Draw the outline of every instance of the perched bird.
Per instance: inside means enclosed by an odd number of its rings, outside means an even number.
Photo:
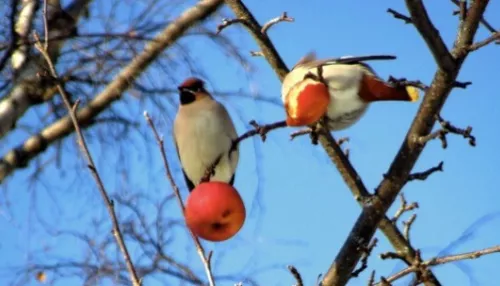
[[[303,126],[313,124],[326,115],[329,130],[340,130],[348,128],[358,121],[365,113],[370,103],[378,101],[416,101],[419,96],[418,91],[415,87],[398,85],[384,81],[376,75],[372,68],[363,62],[369,60],[379,60],[396,59],[392,56],[345,57],[336,59],[328,59],[318,60],[313,53],[309,53],[296,64],[283,80],[282,89],[282,98],[287,114],[287,125],[292,126]]]
[[[238,137],[236,130],[229,114],[224,106],[213,98],[211,94],[205,89],[203,80],[196,78],[188,78],[178,87],[180,99],[180,105],[174,122],[173,135],[178,156],[180,160],[185,180],[190,192],[198,185],[210,166],[221,156],[220,160],[215,169],[210,181],[221,181],[233,185],[235,178],[235,172],[239,158],[239,148],[232,148],[234,140]]]

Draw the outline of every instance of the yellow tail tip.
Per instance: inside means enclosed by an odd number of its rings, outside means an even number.
[[[410,98],[410,101],[413,102],[414,102],[418,100],[420,96],[419,97],[419,92],[418,88],[411,86],[406,86],[406,90]]]

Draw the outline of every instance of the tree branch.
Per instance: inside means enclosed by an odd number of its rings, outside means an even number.
[[[387,8],[387,12],[393,16],[394,18],[402,20],[406,23],[404,24],[410,24],[412,23],[412,19],[409,17],[398,12],[394,10],[389,8],[388,10]]]
[[[126,265],[130,275],[130,280],[134,286],[140,286],[141,284],[131,259],[123,238],[115,211],[113,202],[109,197],[95,165],[80,127],[78,121],[76,114],[76,110],[78,102],[73,106],[71,105],[69,97],[59,82],[56,85],[65,105],[76,133],[77,142],[84,157],[87,162],[89,171],[94,178],[100,193],[103,199],[112,222],[113,230],[113,234],[121,252],[122,252]],[[37,42],[35,46],[40,52],[48,64],[51,76],[57,79],[58,75],[48,52],[48,46],[42,46],[37,34],[35,33],[35,38]],[[47,25],[47,18],[46,9],[44,9],[43,17],[46,25]],[[48,27],[45,28],[46,38],[48,37]],[[45,0],[43,5],[47,6],[47,0]]]
[[[281,81],[285,77],[289,70],[283,61],[272,43],[267,37],[261,33],[261,27],[250,12],[242,2],[238,0],[225,0],[226,3],[240,19],[244,19],[250,24],[245,26],[257,43],[266,59]],[[338,169],[342,177],[353,193],[356,198],[370,198],[371,196],[358,175],[333,137],[330,132],[324,132],[318,139],[332,161]],[[415,251],[404,238],[403,234],[394,226],[389,218],[382,213],[382,220],[377,222],[378,226],[390,242],[393,247],[404,256],[406,262],[409,264],[415,259]],[[435,285],[439,285],[439,283],[432,273],[428,271],[427,275],[436,281]],[[363,240],[354,246],[355,251],[359,251],[359,246],[362,246]],[[322,284],[327,285],[332,284],[325,284],[330,278],[325,277]],[[363,199],[357,200],[363,207]],[[352,269],[350,269],[348,275],[352,274]],[[355,237],[353,241],[358,241]]]
[[[469,48],[469,51],[475,51],[497,40],[500,40],[500,32],[497,32],[495,33],[486,39],[484,40],[471,45]]]
[[[390,283],[402,278],[411,273],[418,271],[418,268],[425,267],[440,265],[461,260],[474,259],[481,257],[481,256],[500,252],[500,244],[499,246],[495,246],[476,251],[455,255],[446,256],[442,257],[436,257],[429,260],[421,263],[421,265],[414,265],[402,270],[395,274],[385,279],[386,281]],[[374,285],[380,286],[387,285],[380,282]]]
[[[171,185],[173,191],[177,199],[179,205],[181,209],[182,214],[185,220],[185,209],[182,197],[173,177],[171,173],[166,154],[164,147],[163,140],[159,135],[147,111],[145,111],[144,116],[148,124],[152,130],[156,141],[160,150],[161,155],[165,169],[166,175]],[[209,281],[209,286],[214,286],[215,284],[213,274],[211,268],[211,263],[212,251],[209,251],[208,255],[205,255],[205,251],[202,246],[197,236],[188,228],[188,230],[191,236],[198,254],[204,266],[207,277]]]
[[[468,48],[473,39],[478,27],[479,22],[489,1],[475,1],[469,10],[466,21],[462,24],[451,54],[455,57],[454,64],[447,63],[450,59],[444,44],[437,31],[430,22],[421,1],[413,0],[407,0],[413,22],[426,41],[429,47],[439,62],[443,60],[441,68],[437,71],[431,85],[427,91],[405,139],[402,144],[385,177],[379,185],[377,195],[370,205],[366,206],[353,227],[350,234],[336,259],[331,269],[324,279],[325,285],[343,285],[347,283],[348,277],[361,255],[357,249],[360,240],[364,241],[372,239],[378,225],[406,182],[410,172],[423,149],[422,145],[413,143],[414,139],[425,134],[429,134],[435,121],[435,117],[440,111],[453,87],[460,69],[468,54]],[[435,281],[431,283],[427,280],[428,285],[436,285]],[[438,56],[441,52],[445,52],[442,58]]]
[[[455,67],[454,60],[447,48],[437,29],[434,26],[429,17],[422,1],[423,0],[406,0],[406,4],[410,14],[412,22],[419,32],[427,44],[435,60],[440,68],[445,71],[452,71]]]
[[[438,165],[430,168],[429,169],[422,172],[418,172],[410,174],[408,177],[408,181],[417,180],[425,180],[432,174],[439,171],[440,172],[444,171],[443,170],[443,166],[444,162],[442,160]]]

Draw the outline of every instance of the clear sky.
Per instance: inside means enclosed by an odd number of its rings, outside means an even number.
[[[242,195],[248,211],[247,221],[239,234],[227,242],[204,244],[214,251],[214,274],[250,276],[261,285],[292,285],[294,280],[285,267],[292,263],[301,273],[306,285],[314,285],[318,274],[326,272],[360,213],[360,209],[341,177],[320,146],[312,146],[307,137],[289,140],[292,129],[282,129],[269,134],[265,144],[259,138],[243,141],[235,185]],[[472,126],[478,143],[474,149],[461,137],[448,135],[448,149],[443,150],[439,141],[430,141],[415,167],[414,171],[422,171],[444,160],[444,172],[433,174],[428,180],[412,182],[405,186],[404,193],[409,202],[417,201],[420,206],[411,234],[412,244],[422,250],[424,258],[471,251],[500,244],[500,191],[498,185],[500,135],[498,131],[500,96],[496,86],[500,72],[500,46],[491,45],[469,55],[458,79],[474,83],[464,90],[454,88],[442,113],[443,117],[460,127]],[[389,7],[407,15],[404,1],[285,1],[244,1],[261,23],[286,11],[295,23],[282,23],[270,29],[270,36],[289,68],[304,54],[314,50],[320,58],[350,55],[394,54],[398,60],[371,63],[381,78],[393,76],[430,82],[437,67],[425,43],[414,27],[393,18],[386,11]],[[42,174],[44,180],[34,190],[27,180],[35,165],[14,175],[0,197],[0,275],[0,286],[6,283],[6,267],[19,265],[27,261],[44,262],[65,255],[82,255],[81,244],[71,237],[49,235],[39,225],[36,214],[49,221],[53,229],[93,229],[88,223],[94,219],[105,217],[106,213],[94,184],[82,166],[80,173],[62,170],[51,164]],[[379,183],[397,151],[418,108],[418,103],[375,103],[357,124],[347,130],[333,133],[336,138],[349,136],[350,160],[361,176],[368,189],[373,190]],[[110,192],[144,192],[158,199],[171,192],[153,140],[145,143],[138,132],[133,136],[125,153],[114,154],[96,142],[90,142],[94,156],[99,157],[98,164]],[[256,68],[250,76],[233,60],[228,59],[213,46],[187,38],[184,42],[189,44],[201,67],[210,69],[209,90],[240,90],[276,101],[280,96],[280,82],[263,58],[248,58]],[[443,285],[497,285],[500,253],[478,259],[433,268]],[[240,134],[251,128],[247,123],[252,119],[264,124],[284,119],[284,110],[280,105],[241,97],[219,97],[215,96],[228,107]],[[451,14],[455,7],[450,1],[426,1],[428,12],[449,47],[453,42],[459,20]],[[376,269],[377,277],[391,275],[404,266],[400,261],[382,261],[378,255],[391,249],[383,234],[377,233],[379,243],[369,260],[369,267],[359,278],[351,279],[348,285],[366,285],[370,271]],[[186,192],[170,137],[170,128],[174,113],[160,115],[149,103],[151,115],[160,122],[177,180]],[[187,257],[185,247],[190,245],[183,230],[177,230],[178,237],[172,242],[171,253],[202,273],[202,267],[193,251]],[[257,49],[256,45],[241,27],[231,27],[223,32],[236,42],[244,54]],[[65,164],[73,167],[81,165],[80,157],[67,155],[75,150],[72,136],[66,145]],[[126,113],[141,124],[141,130],[149,136],[140,107],[132,106]],[[500,28],[496,11],[500,11],[499,1],[491,1],[485,17]],[[178,218],[181,213],[173,201],[166,210],[166,216]],[[152,80],[162,81],[160,69],[151,69]],[[9,137],[12,143],[27,137],[24,131]],[[482,40],[490,34],[481,27],[475,39]],[[50,163],[55,153],[51,149],[42,158]],[[80,285],[77,280],[70,279],[56,285]],[[140,249],[132,244],[131,255],[140,255]],[[182,69],[177,80],[192,75]],[[145,285],[159,285],[155,279],[147,279]],[[225,281],[217,285],[232,285],[238,281]],[[155,214],[144,202],[145,213]],[[394,285],[406,285],[410,280],[404,279]],[[102,226],[97,232],[106,233],[110,229]],[[123,182],[123,172],[128,174],[127,183]],[[216,20],[208,26],[216,30]],[[390,217],[399,205],[389,210]],[[7,148],[0,146],[3,155]]]

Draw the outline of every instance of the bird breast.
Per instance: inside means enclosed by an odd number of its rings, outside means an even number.
[[[197,184],[201,179],[211,164],[217,159],[219,155],[223,154],[221,159],[215,170],[215,174],[210,180],[229,182],[236,168],[239,155],[238,151],[232,152],[229,158],[229,152],[233,139],[237,138],[237,134],[230,118],[223,106],[212,100],[202,108],[191,108],[202,102],[197,102],[191,106],[186,106],[181,109],[176,120],[174,128],[176,129],[178,150],[182,166],[186,174],[193,183]]]
[[[323,76],[328,86],[329,92],[331,99],[327,113],[329,120],[330,129],[335,130],[339,130],[347,128],[359,120],[366,110],[368,106],[367,102],[362,101],[358,94],[359,90],[359,84],[364,73],[367,72],[365,68],[359,65],[351,64],[333,64],[323,66]],[[289,90],[296,84],[304,79],[304,76],[309,72],[318,76],[318,72],[316,67],[305,67],[301,66],[291,71],[284,81],[282,88],[282,98],[284,99]]]

